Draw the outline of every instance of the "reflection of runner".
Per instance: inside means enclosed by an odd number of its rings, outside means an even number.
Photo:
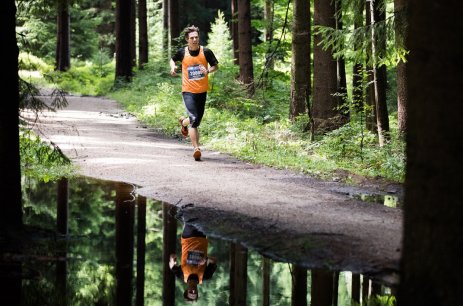
[[[182,252],[181,261],[181,266],[177,265],[177,257],[175,253],[170,255],[169,267],[179,279],[183,280],[187,285],[184,295],[185,300],[190,301],[196,301],[198,298],[197,284],[202,284],[203,280],[207,280],[212,277],[217,267],[215,258],[208,257],[207,251],[208,247],[208,242],[207,238],[203,233],[193,226],[185,223],[181,239]]]

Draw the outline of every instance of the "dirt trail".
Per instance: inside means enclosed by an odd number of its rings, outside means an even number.
[[[77,165],[82,175],[100,179],[126,182],[139,186],[137,193],[152,199],[187,207],[180,210],[185,220],[193,222],[210,235],[242,242],[245,246],[254,248],[273,259],[293,262],[308,268],[320,267],[362,273],[391,286],[396,285],[399,264],[402,230],[402,211],[381,205],[357,201],[351,195],[355,193],[390,193],[401,194],[401,187],[392,185],[353,187],[333,182],[324,182],[290,171],[249,164],[204,147],[202,162],[193,161],[191,145],[184,140],[169,138],[145,127],[132,116],[123,111],[115,101],[102,98],[68,96],[69,107],[55,112],[45,112],[40,115],[36,128],[43,137],[55,143]]]

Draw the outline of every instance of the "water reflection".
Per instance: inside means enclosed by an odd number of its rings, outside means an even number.
[[[171,254],[169,260],[169,268],[175,275],[175,276],[186,284],[183,297],[187,301],[197,301],[199,297],[198,288],[198,284],[202,284],[203,281],[211,279],[217,268],[216,259],[208,254],[208,240],[205,234],[192,225],[185,222],[181,237],[181,260],[179,265],[178,261],[177,254]]]
[[[24,199],[24,221],[30,233],[25,241],[22,252],[3,254],[1,266],[16,270],[20,267],[20,274],[2,272],[2,278],[13,284],[15,279],[20,281],[21,290],[10,291],[10,301],[21,301],[11,305],[185,305],[184,291],[191,284],[190,298],[195,299],[194,294],[198,293],[197,305],[350,305],[353,301],[366,305],[366,301],[376,293],[387,295],[391,294],[390,290],[358,274],[320,270],[309,270],[296,264],[273,261],[238,243],[207,236],[192,222],[177,222],[179,217],[175,206],[150,200],[136,194],[135,187],[128,184],[81,179],[63,180],[53,184],[29,184]],[[188,242],[195,239],[195,244]]]

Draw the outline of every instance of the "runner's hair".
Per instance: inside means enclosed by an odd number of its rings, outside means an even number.
[[[187,39],[189,35],[189,33],[196,32],[198,33],[198,36],[200,32],[199,27],[197,27],[193,25],[191,26],[187,26],[184,30],[184,35],[185,39]]]

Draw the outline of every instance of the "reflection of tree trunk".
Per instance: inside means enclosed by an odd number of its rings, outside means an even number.
[[[381,295],[382,288],[381,284],[380,284],[376,282],[372,281],[371,286],[371,295],[373,296],[377,295]]]
[[[292,286],[291,305],[298,306],[307,306],[307,269],[301,267],[296,265],[292,265]]]
[[[351,289],[352,295],[352,300],[358,304],[360,304],[360,274],[354,274],[353,272],[352,277],[352,291]]]
[[[146,198],[142,196],[138,196],[137,205],[137,263],[136,296],[136,305],[144,305],[144,292],[145,270],[145,245],[146,223]]]
[[[270,284],[271,264],[271,260],[267,258],[263,257],[262,259],[263,265],[262,271],[263,285],[263,301],[262,305],[265,306],[269,306],[270,304]]]
[[[57,185],[57,231],[59,234],[67,236],[68,232],[68,212],[69,194],[68,179],[63,177],[64,178],[59,179]],[[58,260],[56,263],[56,291],[57,299],[60,305],[67,305],[67,260]],[[62,244],[60,244],[61,250],[56,254],[58,258],[66,258],[67,254],[67,238],[64,240],[62,240]]]
[[[313,269],[311,273],[312,278],[311,293],[311,306],[331,306],[333,298],[332,293],[333,295],[333,272],[327,270],[317,269]]]
[[[363,276],[362,285],[362,303],[365,304],[368,299],[370,295],[370,281],[367,277]]]
[[[175,206],[165,203],[162,204],[163,210],[163,290],[162,294],[163,298],[163,305],[166,306],[175,305],[175,278],[174,274],[170,271],[169,264],[169,260],[170,254],[174,254],[176,251],[176,242],[177,222],[176,218],[169,213]]]
[[[134,205],[133,186],[128,184],[118,183],[116,185],[116,244],[116,305],[132,305],[132,284],[134,237]]]
[[[232,271],[234,283],[233,284],[233,292],[230,292],[230,296],[233,295],[233,304],[231,303],[229,304],[233,306],[246,305],[247,291],[247,249],[239,244],[236,244],[234,250],[235,248],[234,257],[234,270]]]
[[[335,272],[333,272],[333,300],[332,305],[338,305],[338,297],[339,277],[340,273],[337,271]]]
[[[229,298],[229,305],[235,305],[235,286],[234,288],[235,280],[235,273],[234,275],[235,267],[235,254],[236,244],[234,243],[230,243],[229,258],[230,265],[229,276],[229,293],[230,291]]]
[[[66,235],[68,234],[68,195],[69,197],[68,178],[62,178],[58,180],[57,191],[57,230],[59,234]]]

